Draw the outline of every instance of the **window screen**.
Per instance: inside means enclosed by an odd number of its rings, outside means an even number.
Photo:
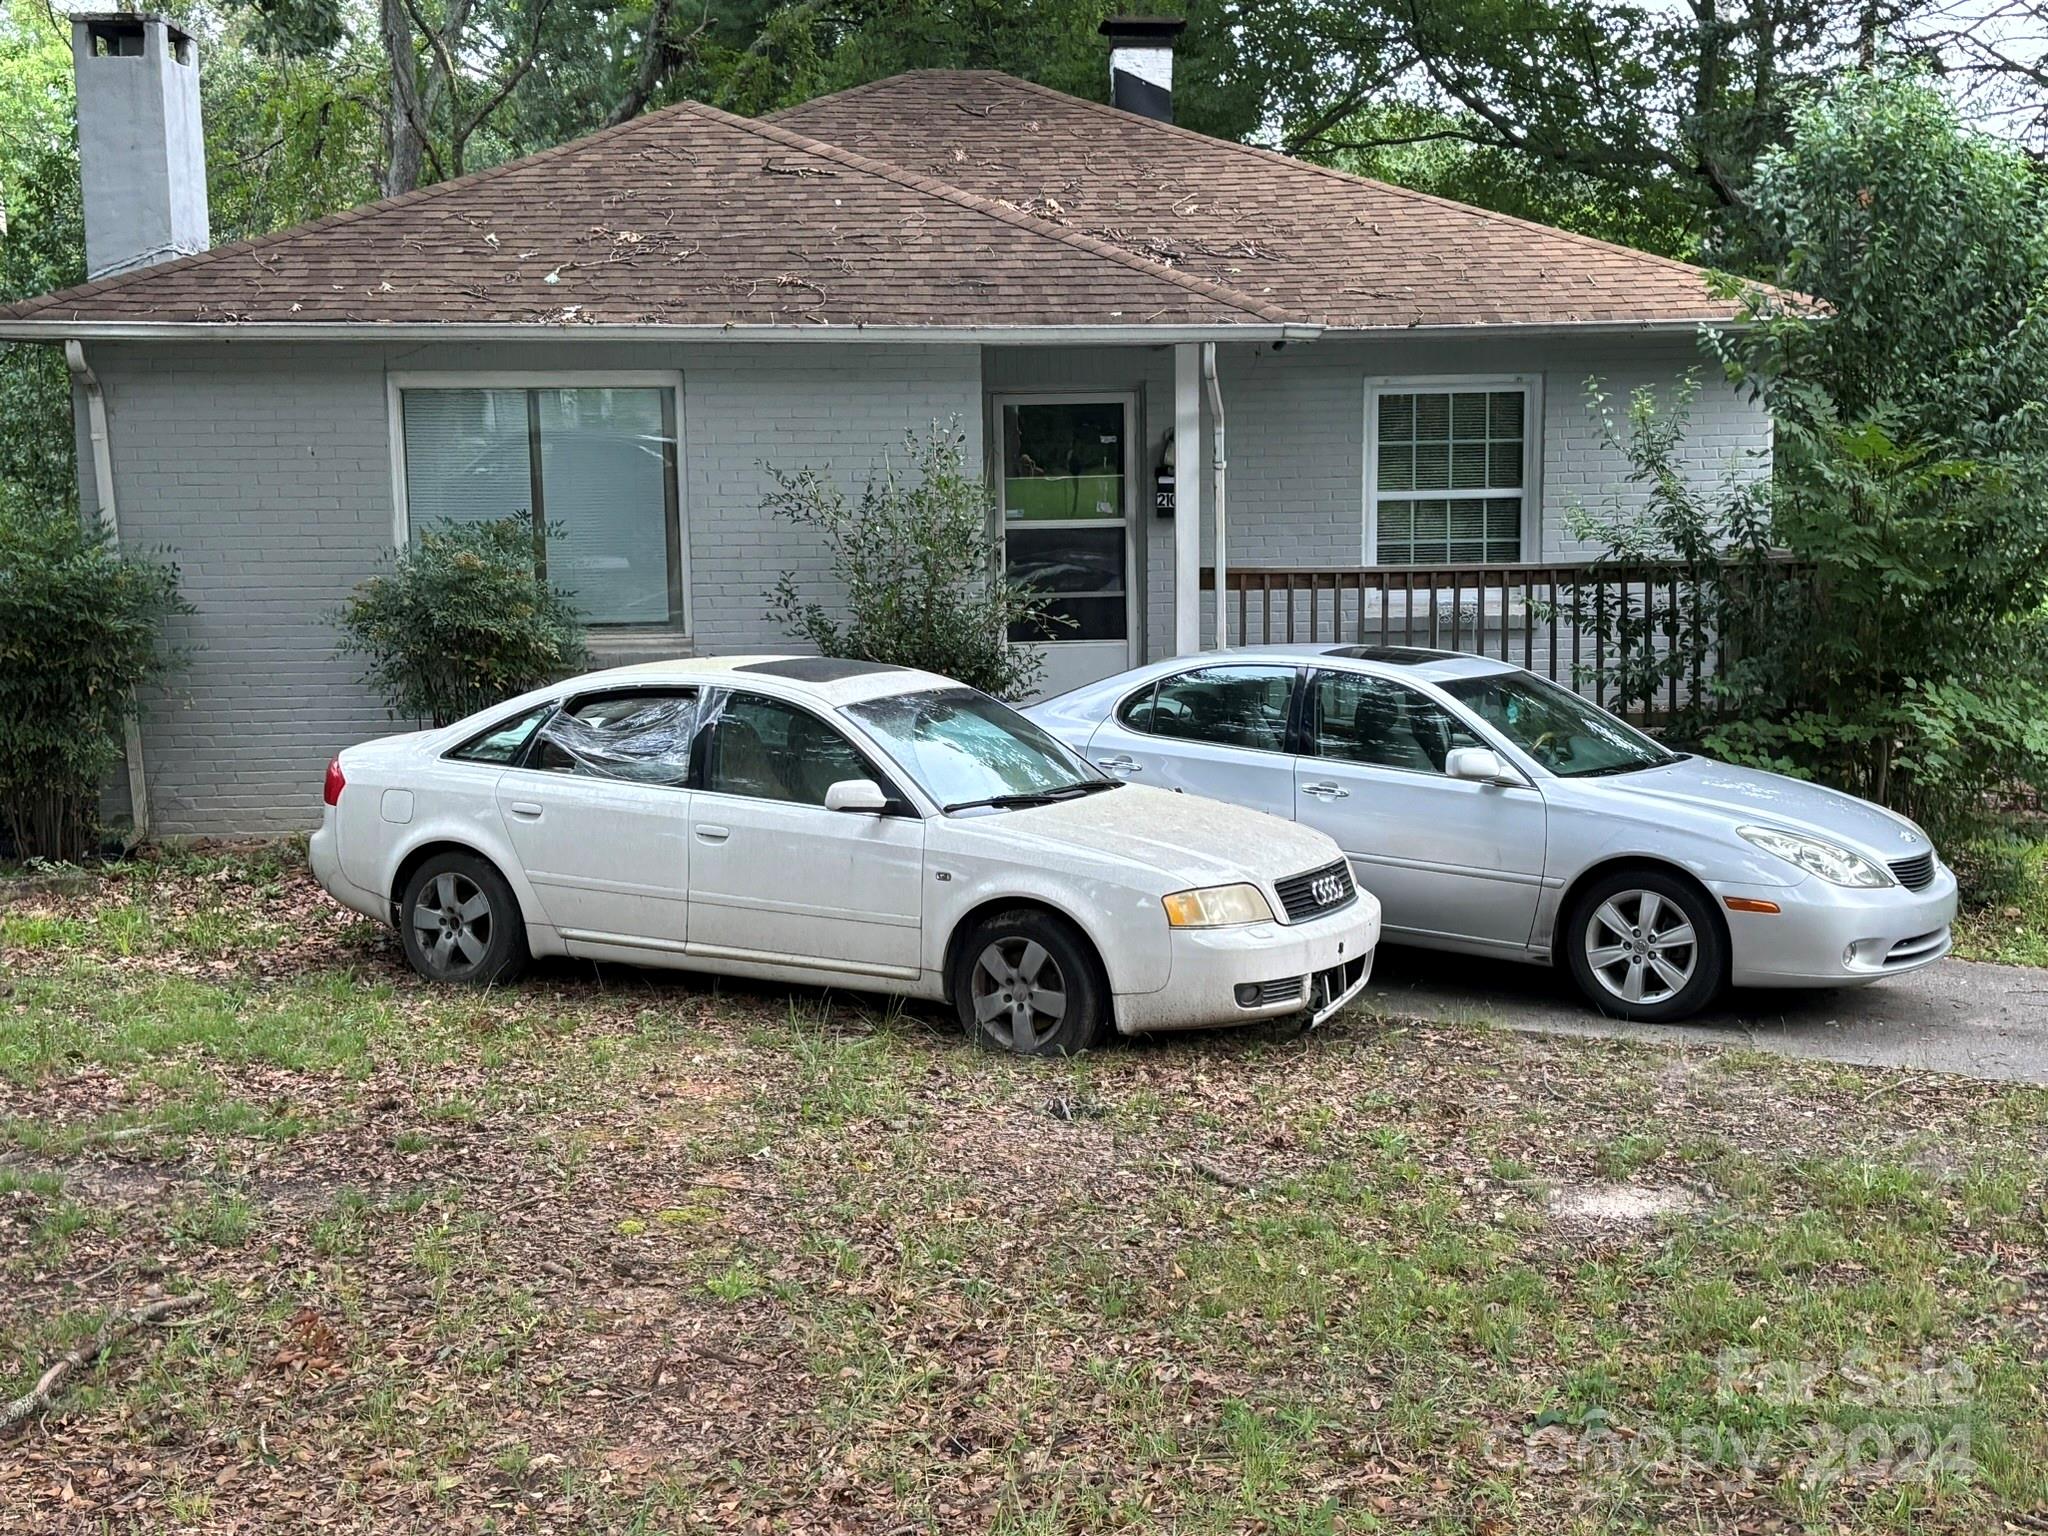
[[[673,391],[655,386],[526,389],[405,389],[402,400],[408,517],[414,535],[438,522],[471,522],[515,516],[529,518],[544,532],[545,574],[593,625],[680,623],[680,535],[676,520],[675,401]]]
[[[1375,460],[1376,564],[1472,564],[1519,560],[1526,485],[1527,393],[1517,388],[1482,391],[1389,391],[1375,396]]]

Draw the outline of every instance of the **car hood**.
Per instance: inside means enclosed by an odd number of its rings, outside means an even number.
[[[1575,781],[1604,796],[1618,796],[1639,804],[1646,799],[1725,815],[1734,825],[1762,824],[1815,833],[1883,863],[1917,854],[1930,846],[1927,839],[1911,822],[1879,806],[1843,792],[1768,772],[1691,756],[1670,765],[1605,778]]]
[[[1245,880],[1249,876],[1267,884],[1335,861],[1344,856],[1336,843],[1321,833],[1266,813],[1214,800],[1141,786],[1127,785],[1115,790],[957,823],[959,829],[999,837],[1013,855],[1029,856],[1034,850],[1051,860],[1083,854],[1107,859],[1122,867],[1144,867],[1159,874],[1164,891]]]

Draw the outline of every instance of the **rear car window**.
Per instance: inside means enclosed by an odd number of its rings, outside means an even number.
[[[1245,665],[1207,667],[1159,679],[1155,686],[1125,700],[1118,717],[1129,729],[1150,735],[1253,750],[1279,752],[1286,750],[1289,709],[1298,672],[1291,666]]]
[[[541,726],[529,765],[539,770],[679,787],[688,783],[692,748],[699,721],[699,693],[694,689],[611,694],[578,700]]]

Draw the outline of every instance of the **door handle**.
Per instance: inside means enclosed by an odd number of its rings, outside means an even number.
[[[538,803],[522,801],[509,802],[508,809],[513,816],[526,820],[539,820],[542,815],[542,808]]]
[[[1142,773],[1142,766],[1128,754],[1120,754],[1109,758],[1098,760],[1098,766],[1105,771],[1123,773]]]
[[[1325,799],[1347,798],[1350,791],[1335,783],[1326,781],[1302,786],[1302,792]]]
[[[708,843],[723,843],[730,837],[730,828],[721,825],[707,824],[698,824],[694,830],[698,840]]]

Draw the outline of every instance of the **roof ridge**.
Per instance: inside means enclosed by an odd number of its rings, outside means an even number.
[[[744,118],[698,102],[683,102],[675,105],[761,135],[790,148],[836,160],[866,174],[877,175],[921,193],[941,197],[971,211],[1114,262],[1150,277],[1162,278],[1185,289],[1274,323],[1310,325],[1317,323],[1307,317],[1225,285],[1136,255],[1097,237],[1063,227],[935,177],[920,174],[758,118]],[[971,73],[964,71],[926,71],[917,73]]]
[[[23,319],[59,304],[100,295],[143,279],[204,266],[218,260],[268,248],[277,243],[341,226],[396,208],[434,201],[454,190],[473,186],[530,166],[549,161],[677,113],[685,103],[675,103],[563,143],[457,177],[340,210],[315,219],[171,260],[131,269],[0,308],[0,316]]]
[[[686,99],[573,140],[455,178],[346,209],[307,222],[165,262],[118,273],[12,305],[0,305],[0,317],[25,319],[165,274],[187,270],[340,227],[399,208],[431,202],[455,192],[573,154],[666,119],[692,117],[730,127],[888,181],[923,195],[940,197],[981,216],[1110,261],[1153,280],[1160,280],[1267,322],[1312,325],[1307,317],[1218,283],[1136,256],[1096,237],[1066,229],[970,191],[763,120],[746,118],[697,101]]]
[[[999,70],[961,71],[909,71],[868,84],[879,85],[908,74],[943,73],[984,75],[1017,90],[1080,106],[1092,112],[1234,152],[1246,154],[1356,186],[1362,186],[1418,202],[1669,267],[1697,276],[1715,269],[1489,209],[1348,172],[1260,146],[1206,134],[1074,95]]]

